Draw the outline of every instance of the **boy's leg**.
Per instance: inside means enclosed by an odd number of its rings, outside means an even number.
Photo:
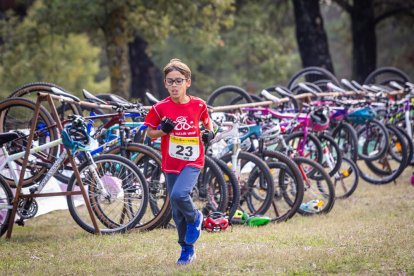
[[[170,196],[171,203],[179,213],[181,219],[182,215],[185,219],[183,224],[180,219],[180,224],[176,225],[179,236],[179,243],[182,245],[186,245],[185,238],[187,228],[187,224],[194,223],[198,215],[198,212],[195,207],[192,201],[191,197],[191,193],[195,184],[196,184],[200,171],[200,169],[193,167],[185,167],[182,171],[178,176],[172,188]]]
[[[172,209],[172,216],[175,223],[178,234],[178,243],[183,246],[186,245],[184,241],[184,240],[185,239],[180,237],[185,235],[185,233],[186,223],[185,218],[176,205],[175,201],[171,200],[171,197],[172,191],[179,174],[166,174],[167,178],[167,190],[168,194],[170,197],[170,202]],[[183,232],[182,228],[183,230],[184,228],[184,234],[179,232]]]
[[[173,192],[173,190],[180,184],[176,184],[181,180],[178,179],[180,175],[174,174],[167,174],[167,191],[170,196],[170,203],[171,201],[173,219],[176,225],[177,230],[179,238],[178,242],[181,246],[181,253],[179,258],[177,261],[177,265],[185,265],[191,263],[195,258],[194,246],[190,244],[185,244],[185,238],[187,223],[185,218],[183,214],[179,209],[177,205],[177,200],[172,200],[171,198],[175,198],[174,194],[181,194],[178,192]],[[191,193],[193,185],[192,185],[189,193]],[[188,177],[185,171],[184,173],[185,176]]]

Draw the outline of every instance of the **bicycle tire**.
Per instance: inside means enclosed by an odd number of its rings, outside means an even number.
[[[12,131],[18,131],[20,139],[8,143],[8,150],[10,154],[25,150],[25,146],[27,142],[28,133],[31,127],[32,121],[34,117],[35,103],[29,99],[21,98],[10,98],[0,102],[0,133]],[[23,181],[23,187],[29,186],[41,180],[49,169],[44,163],[51,165],[57,155],[58,147],[51,147],[29,156],[30,160],[36,160],[36,164],[32,163],[28,163],[26,170],[25,177]],[[58,134],[56,125],[50,113],[42,106],[40,106],[38,120],[38,125],[37,137],[34,141],[34,145],[41,144],[58,139]],[[9,186],[15,188],[16,186],[13,178],[7,173],[9,172],[5,170],[0,173]],[[18,167],[16,169],[22,165],[24,157],[14,161]],[[16,173],[20,178],[20,170]]]
[[[338,171],[341,166],[342,159],[342,155],[341,150],[339,146],[331,136],[325,133],[322,133],[316,137],[321,141],[321,145],[325,142],[329,144],[326,146],[330,148],[330,153],[334,154],[335,164],[333,168],[329,168],[327,162],[325,158],[323,158],[323,162],[321,163],[323,167],[327,168],[331,177],[335,175]]]
[[[341,165],[337,173],[333,176],[334,180],[335,192],[335,199],[345,199],[350,197],[355,191],[358,185],[360,176],[358,167],[352,160],[344,156],[342,159]],[[343,181],[346,180],[346,184],[345,181]]]
[[[310,158],[317,161],[318,163],[322,163],[323,159],[323,154],[321,145],[319,140],[315,135],[311,133],[307,133],[308,142],[312,142],[313,144],[307,146],[310,150],[311,154]],[[284,138],[286,143],[287,144],[291,146],[295,151],[295,154],[297,149],[292,145],[289,143],[293,143],[298,145],[302,140],[304,136],[305,135],[303,131],[297,131],[288,135]],[[300,140],[296,143],[295,139],[299,138]],[[309,157],[307,156],[301,156],[304,157]]]
[[[218,105],[214,105],[214,103],[220,95],[222,98],[224,94],[235,94],[242,97],[247,103],[250,103],[255,102],[254,101],[248,92],[242,88],[237,86],[230,85],[226,85],[218,88],[212,92],[209,96],[207,100],[207,105],[212,106],[216,106]],[[232,96],[225,104],[229,104],[233,98]],[[220,104],[224,104],[223,102]]]
[[[338,80],[335,75],[334,75],[329,71],[323,68],[315,66],[309,66],[311,67],[306,67],[300,70],[291,77],[288,82],[287,88],[291,90],[298,82],[302,82],[300,80],[301,77],[305,77],[307,82],[309,82],[313,83],[317,80],[322,78],[321,77],[328,82],[332,82],[334,84],[338,86],[340,86],[340,84]],[[310,75],[313,75],[311,74],[318,76],[316,80],[311,78]]]
[[[31,82],[33,83],[28,83],[15,89],[9,96],[8,98],[22,97],[34,99],[30,96],[34,96],[37,97],[37,93],[41,92],[44,93],[55,94],[55,92],[50,88],[54,87],[70,95],[72,95],[63,88],[55,84],[47,82]],[[73,114],[78,115],[82,114],[82,110],[79,105],[71,103],[65,103],[65,106],[57,101],[55,101],[57,110],[59,115],[61,119],[65,117],[63,111],[66,112],[70,110],[69,114]],[[73,97],[74,101],[77,97]]]
[[[370,121],[366,124],[361,126],[357,131],[358,143],[358,155],[362,160],[372,161],[377,160],[383,156],[387,152],[388,148],[388,144],[389,138],[388,132],[384,124],[379,121],[375,119]],[[375,128],[376,126],[379,137],[380,141],[378,141],[377,137],[362,137],[362,134],[367,131],[369,126],[371,132],[374,126]],[[374,149],[372,152],[372,147],[370,147],[370,143],[374,143]],[[377,146],[381,147],[378,151]]]
[[[149,193],[149,207],[145,215],[135,227],[135,229],[144,230],[152,230],[156,228],[161,227],[166,216],[171,218],[171,210],[170,199],[167,190],[166,183],[164,174],[161,170],[161,154],[156,150],[144,144],[132,143],[128,143],[125,148],[126,153],[126,157],[135,163],[142,173],[147,181]],[[111,154],[120,154],[123,146],[119,145],[108,150],[106,153]]]
[[[402,128],[398,126],[395,126],[405,138],[406,143],[407,141],[408,151],[408,164],[406,165],[414,165],[414,145],[412,140],[411,139],[411,138],[405,130],[405,129]]]
[[[332,130],[331,135],[339,146],[344,157],[347,157],[356,162],[358,158],[358,140],[356,131],[353,126],[346,122],[342,122]]]
[[[240,96],[236,96],[235,98],[231,99],[230,104],[231,105],[233,105],[239,103],[239,102],[244,100],[244,97]],[[254,94],[250,94],[248,95],[252,98],[253,102],[260,102],[264,100],[259,96]]]
[[[387,126],[389,132],[392,132],[392,138],[396,138],[398,141],[400,149],[398,150],[402,153],[402,157],[400,161],[396,161],[398,164],[396,168],[388,168],[392,171],[385,171],[377,166],[385,165],[385,162],[389,163],[388,159],[393,159],[393,157],[388,158],[389,154],[388,153],[394,148],[389,146],[388,152],[379,160],[372,161],[368,160],[362,160],[369,169],[368,171],[361,167],[362,162],[359,162],[358,167],[360,170],[361,179],[362,178],[370,184],[379,185],[388,184],[396,180],[402,173],[406,167],[408,163],[408,147],[406,142],[402,134],[395,127],[391,126]],[[373,162],[379,162],[377,163]]]
[[[394,125],[398,127],[399,129],[403,130],[403,132],[406,136],[410,142],[410,144],[414,146],[414,132],[411,138],[407,132],[406,127],[407,129],[405,118],[404,119],[400,119],[394,122]],[[414,131],[414,123],[412,119],[411,122],[411,130]],[[410,159],[410,165],[414,165],[414,157]]]
[[[285,221],[291,218],[295,215],[303,200],[304,186],[300,170],[293,160],[281,152],[266,150],[261,150],[263,151],[254,153],[267,162],[272,174],[275,169],[280,169],[278,177],[276,182],[274,195],[271,206],[266,214],[268,216],[275,222],[280,222]],[[287,206],[281,201],[283,200],[287,205]],[[282,209],[286,211],[281,212]],[[276,180],[275,177],[272,179]]]
[[[243,168],[245,169],[244,176],[247,176],[247,178],[242,177],[242,172],[240,175],[240,180],[239,182],[241,186],[240,193],[240,208],[249,214],[256,215],[264,215],[270,207],[274,193],[273,179],[269,168],[265,162],[253,154],[246,152],[240,152],[237,157],[237,162],[241,169],[240,171],[243,172]],[[223,160],[227,164],[231,163],[232,157],[232,153],[227,153],[219,159]],[[253,174],[249,172],[248,177],[245,170],[249,170],[248,165],[249,166],[257,171]],[[258,206],[254,206],[253,197],[258,199]],[[259,187],[257,192],[253,188],[257,188],[256,181],[259,177]],[[260,192],[265,193],[264,197],[256,198]],[[245,202],[250,211],[244,210],[244,203]]]
[[[408,164],[409,156],[411,152],[410,148],[402,132],[396,127],[392,125],[385,125],[388,130],[390,139],[388,140],[390,141],[388,151],[386,155],[390,157],[398,163],[402,165],[404,164],[404,169]],[[372,164],[372,162],[368,161],[364,163],[366,163],[372,171],[378,174],[385,175],[389,175],[389,172],[381,169]],[[371,164],[371,166],[368,165]]]
[[[113,206],[119,201],[115,199],[114,202],[105,202],[112,206],[105,210],[102,202],[107,200],[107,198],[100,199],[102,189],[97,187],[93,181],[89,181],[83,185],[87,190],[88,198],[100,230],[100,234],[106,234],[123,233],[135,227],[145,213],[148,203],[148,187],[145,178],[133,162],[124,157],[116,155],[104,154],[93,158],[96,167],[96,171],[102,178],[108,176],[110,177],[104,180],[105,187],[112,196],[116,194],[116,198],[123,197],[120,206]],[[85,209],[84,203],[79,205],[79,200],[84,200],[82,196],[67,195],[67,200],[69,211],[72,217],[81,228],[90,233],[95,233],[95,229],[90,219],[89,213]],[[89,164],[85,162],[79,166],[80,175],[83,177],[83,183],[88,175]],[[74,191],[77,185],[77,180],[74,174],[68,185],[67,191]],[[122,167],[125,171],[125,175],[133,178],[127,179],[131,182],[124,182],[126,179],[112,178],[122,170]],[[137,210],[131,210],[132,206],[130,202],[134,198],[139,201]],[[109,211],[115,211],[114,218],[110,216]],[[130,218],[126,212],[134,212]],[[121,209],[120,212],[113,210],[116,208]],[[124,222],[125,217],[130,220]],[[103,172],[104,167],[107,171]],[[117,165],[113,165],[116,161]]]
[[[6,182],[1,176],[0,179],[0,237],[7,231],[9,223],[10,216],[12,211],[11,206],[12,208],[13,195],[12,191],[9,186]]]
[[[240,185],[234,172],[229,168],[225,162],[217,158],[213,157],[211,157],[217,164],[219,166],[223,173],[226,181],[227,182],[229,199],[228,202],[228,207],[226,212],[228,216],[230,221],[236,211],[238,210],[240,202]]]
[[[323,204],[323,208],[319,209],[314,212],[309,212],[302,209],[302,205],[298,208],[298,213],[305,216],[309,216],[317,214],[325,214],[329,213],[332,209],[334,205],[335,201],[335,189],[330,177],[323,167],[317,163],[312,160],[306,158],[300,157],[296,157],[292,160],[298,165],[304,179],[304,193],[303,202],[304,204],[308,203],[313,200],[322,200]],[[311,167],[307,171],[304,165]],[[314,178],[313,175],[318,175],[317,179]],[[316,184],[309,181],[316,180]],[[306,174],[311,171],[313,174]],[[325,184],[322,183],[323,180]],[[321,175],[322,177],[318,176]]]
[[[228,205],[228,191],[227,184],[224,178],[223,172],[213,159],[208,156],[205,156],[205,163],[203,168],[201,169],[200,174],[197,180],[197,183],[193,189],[192,200],[197,209],[201,210],[204,216],[208,215],[212,212],[218,212],[225,213],[227,209]]]
[[[399,83],[404,85],[406,82],[410,82],[410,78],[406,73],[399,69],[394,67],[380,67],[375,70],[369,74],[366,78],[364,82],[364,84],[383,84],[381,85],[387,84],[391,81],[395,81]],[[392,75],[392,77],[388,77],[383,80],[379,82],[378,81],[377,79],[381,77],[381,75],[385,75],[388,74]]]
[[[195,186],[192,193],[192,200],[197,209],[201,210],[205,216],[212,212],[219,212],[224,213],[227,211],[229,216],[229,220],[231,219],[238,207],[238,204],[233,204],[232,202],[230,209],[228,208],[229,204],[229,195],[228,184],[224,177],[226,175],[225,171],[228,171],[228,166],[223,162],[225,167],[227,170],[223,171],[219,165],[216,161],[218,159],[205,155],[205,165],[198,178]],[[202,184],[204,178],[208,180],[208,186],[215,182],[217,183],[220,191],[219,193],[221,198],[219,200],[219,204],[215,204],[215,207],[211,201],[211,200],[205,198],[203,194],[199,188]],[[161,228],[171,228],[176,226],[172,222],[171,224],[172,214],[169,216],[165,216],[162,223]],[[236,188],[232,194],[236,193],[236,201],[240,196],[240,190]],[[211,181],[211,176],[218,176],[216,181]],[[215,202],[217,197],[213,195],[214,200]],[[233,186],[234,180],[229,184]],[[226,196],[221,197],[224,192]],[[208,203],[204,205],[203,201]],[[235,180],[237,181],[236,177],[234,176]]]

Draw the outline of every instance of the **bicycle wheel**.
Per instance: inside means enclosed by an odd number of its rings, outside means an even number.
[[[323,154],[321,144],[318,138],[314,135],[310,133],[307,133],[307,138],[304,142],[305,133],[302,131],[298,131],[292,133],[285,137],[285,141],[290,147],[294,151],[294,155],[297,155],[314,160],[319,163],[322,163],[323,159]]]
[[[253,154],[245,152],[240,152],[235,159],[236,164],[233,164],[232,159],[232,153],[226,154],[220,158],[229,166],[231,166],[239,179],[240,187],[240,209],[249,214],[257,215],[255,214],[264,215],[271,205],[274,192],[273,178],[270,172],[270,170],[266,163]]]
[[[16,153],[25,151],[32,122],[34,118],[35,103],[29,99],[19,98],[11,98],[0,102],[0,133],[3,133],[12,131],[18,134],[19,138],[7,144],[6,149],[10,155]],[[29,155],[29,161],[24,176],[23,187],[29,186],[42,179],[55,159],[58,151],[58,147],[50,147]],[[37,120],[36,131],[33,142],[32,147],[39,146],[51,141],[58,139],[58,135],[55,123],[48,111],[44,107],[40,106],[39,113]],[[0,173],[8,185],[12,187],[16,187],[11,171],[12,169],[19,178],[24,157],[21,157],[13,162],[14,168],[5,167]],[[0,153],[0,160],[4,159],[3,153]]]
[[[412,141],[410,136],[407,134],[406,130],[398,126],[394,126],[398,129],[405,139],[406,143],[407,141],[408,151],[408,162],[407,166],[410,165],[414,165],[414,146],[413,141]]]
[[[68,94],[68,97],[71,97],[71,94],[61,87],[55,84],[46,82],[32,82],[34,83],[29,83],[17,88],[10,94],[9,98],[22,97],[31,99],[35,101],[38,93],[42,93],[55,94],[51,87],[57,88],[62,91]],[[82,114],[82,110],[78,105],[71,103],[65,102],[61,102],[57,100],[53,100],[55,104],[56,108],[61,119],[66,118],[70,115],[76,114],[78,115]],[[72,97],[73,100],[78,101],[79,99],[73,96]]]
[[[307,67],[302,69],[293,75],[288,82],[287,88],[291,90],[295,86],[300,82],[307,82],[314,83],[319,86],[322,90],[327,91],[325,88],[327,83],[330,82],[338,86],[340,86],[338,79],[329,71],[320,67],[313,66]]]
[[[220,87],[211,93],[207,100],[207,105],[212,106],[226,105],[230,104],[235,97],[240,96],[241,96],[243,100],[240,100],[239,103],[243,102],[244,103],[250,103],[254,102],[249,93],[242,88],[240,87],[229,85],[224,86]]]
[[[388,151],[382,157],[377,160],[372,161],[368,160],[362,160],[357,163],[360,170],[360,174],[363,179],[372,184],[377,184],[377,185],[390,183],[398,178],[404,170],[408,164],[408,156],[409,152],[407,143],[400,131],[393,126],[387,125],[388,132],[390,137]]]
[[[228,204],[228,188],[223,173],[217,164],[209,156],[205,156],[205,164],[201,171],[196,184],[193,189],[192,196],[192,200],[196,208],[202,211],[203,215],[206,216],[212,212],[226,212]]]
[[[303,200],[304,188],[303,180],[299,169],[295,163],[283,153],[273,151],[264,150],[256,153],[259,157],[266,161],[269,167],[273,177],[275,191],[271,206],[265,215],[272,218],[272,221],[278,222],[285,221],[294,216]]]
[[[360,125],[357,130],[358,144],[358,155],[361,159],[371,161],[377,160],[385,155],[388,149],[389,136],[386,127],[382,123],[377,120],[372,120],[364,125]]]
[[[374,84],[387,85],[392,81],[398,82],[402,85],[406,84],[405,83],[410,81],[410,79],[408,75],[401,70],[397,68],[393,67],[380,67],[375,70],[368,75],[364,82],[364,84]]]
[[[357,134],[354,128],[350,124],[342,121],[339,125],[334,128],[331,135],[335,141],[338,145],[341,151],[343,156],[348,158],[356,162],[358,157],[358,139]]]
[[[331,177],[335,175],[339,169],[341,165],[342,159],[342,154],[338,144],[335,141],[331,136],[325,133],[322,133],[316,137],[321,141],[321,143],[323,151],[323,161],[321,164],[328,172]]]
[[[9,220],[12,210],[12,206],[13,194],[7,183],[4,181],[2,177],[0,177],[0,237],[7,231],[8,227]]]
[[[229,221],[230,221],[236,211],[238,210],[240,202],[240,185],[237,179],[237,177],[232,170],[225,162],[217,158],[213,157],[211,157],[214,162],[219,166],[222,171],[227,184],[228,192],[228,206],[226,212],[227,213],[229,217]]]
[[[403,131],[404,134],[407,138],[409,142],[410,140],[409,144],[414,145],[414,133],[413,133],[411,138],[410,136],[407,129],[410,127],[412,133],[414,130],[414,118],[411,118],[409,123],[411,126],[407,126],[407,121],[406,123],[405,117],[404,119],[400,119],[394,122],[394,123],[399,129]],[[410,161],[410,165],[414,165],[414,158],[411,158]]]
[[[129,160],[121,156],[115,155],[104,154],[93,158],[95,165],[90,165],[85,162],[79,166],[79,171],[88,195],[88,200],[91,206],[100,230],[102,234],[122,233],[136,226],[137,224],[145,214],[148,202],[148,187],[145,178],[136,166]],[[95,229],[88,212],[82,195],[68,195],[67,198],[68,207],[71,215],[78,225],[89,233],[95,233]],[[73,175],[68,186],[68,191],[74,191],[79,189],[76,177]],[[96,172],[98,179],[93,176]],[[97,181],[102,182],[102,187]]]
[[[355,191],[358,185],[359,181],[359,171],[356,165],[352,160],[347,158],[343,156],[340,168],[337,172],[333,177],[334,181],[333,183],[335,187],[335,193],[336,199],[344,199],[350,197]]]
[[[236,96],[236,97],[230,100],[229,104],[232,105],[242,103],[244,102],[245,104],[245,98],[242,96]],[[253,94],[249,94],[249,95],[255,103],[256,102],[260,102],[264,100],[259,96],[254,94]]]
[[[120,145],[110,149],[107,153],[110,154],[124,154],[122,155],[135,163],[135,164],[144,176],[148,184],[149,194],[149,207],[144,215],[135,227],[136,228],[142,230],[151,230],[161,226],[166,216],[171,216],[171,211],[170,200],[167,192],[166,179],[165,175],[161,170],[161,156],[159,152],[146,145],[135,143],[128,143],[124,149]]]
[[[301,157],[295,157],[293,159],[300,169],[304,182],[304,192],[303,201],[298,211],[301,215],[325,214],[330,212],[334,205],[335,199],[335,188],[328,174],[321,165],[309,159]]]

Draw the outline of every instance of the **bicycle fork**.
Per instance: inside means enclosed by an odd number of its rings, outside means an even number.
[[[241,170],[240,165],[238,162],[238,158],[240,151],[241,153],[240,143],[240,139],[238,138],[233,138],[233,149],[231,158],[232,160],[232,169],[236,176],[239,182],[241,178]]]
[[[95,181],[97,189],[101,192],[101,195],[103,199],[108,201],[109,204],[111,201],[111,195],[107,190],[105,187],[104,183],[102,181],[97,172],[97,166],[93,159],[93,158],[90,152],[85,152],[85,155],[88,163],[88,167],[94,181]]]

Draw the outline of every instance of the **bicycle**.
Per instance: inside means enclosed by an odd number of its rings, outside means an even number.
[[[103,155],[93,158],[87,150],[87,145],[90,141],[82,117],[74,116],[70,125],[66,126],[62,133],[62,138],[26,150],[33,154],[41,150],[56,147],[63,143],[74,154],[78,149],[85,152],[86,161],[79,166],[80,178],[77,180],[77,175],[73,175],[68,185],[67,192],[57,194],[66,196],[70,214],[79,226],[88,232],[95,233],[97,226],[101,234],[123,233],[136,225],[142,217],[146,210],[148,199],[148,188],[144,177],[132,162],[120,156],[108,155]],[[55,173],[67,157],[67,152],[63,151],[44,176],[40,182],[30,187],[30,194],[19,194],[19,199],[17,212],[21,218],[16,222],[23,226],[24,220],[34,217],[37,211],[37,203],[34,197],[45,196],[52,196],[52,194],[44,194],[40,193],[48,181]],[[0,134],[0,139],[3,153],[6,158],[0,167],[5,168],[7,163],[16,186],[19,181],[17,175],[13,173],[14,161],[20,159],[27,152],[20,152],[9,155],[5,144],[13,143],[14,140],[19,138],[19,134],[13,133]],[[2,187],[7,185],[1,176],[0,190],[4,192],[5,198],[1,198],[0,212],[3,218],[10,218],[13,206],[9,196],[8,188]],[[81,194],[78,190],[80,186],[78,181],[86,182],[87,198],[77,196]],[[87,209],[89,204],[93,213],[101,224],[96,226]],[[9,225],[10,221],[4,220],[1,226],[0,233],[4,234]]]
[[[251,153],[241,150],[250,144],[243,143],[253,136],[260,136],[261,134],[254,131],[258,130],[257,125],[240,125],[236,116],[232,115],[235,123],[225,122],[221,123],[222,127],[227,128],[218,133],[212,142],[216,143],[221,140],[227,141],[227,145],[221,151],[215,153],[231,167],[239,179],[241,194],[240,206],[246,213],[257,214],[265,214],[270,217],[273,222],[285,221],[293,216],[302,201],[303,193],[303,184],[299,176],[299,171],[294,163],[287,157],[280,153],[267,151],[261,147]],[[260,174],[264,174],[263,178],[268,173],[263,171],[265,167],[257,161],[257,157],[265,161],[270,170],[273,181],[273,186],[274,192],[264,191],[265,187],[269,187],[267,177],[264,180],[260,180]],[[289,205],[285,203],[284,195],[291,192],[292,198]],[[265,204],[269,197],[271,205],[268,208]],[[253,184],[252,181],[259,178],[258,184]],[[261,213],[258,212],[259,208],[266,210]],[[242,129],[244,133],[241,136],[240,132]],[[260,207],[261,204],[266,207]],[[253,200],[256,200],[254,204]]]
[[[297,207],[297,212],[303,215],[307,215],[328,213],[333,207],[335,200],[335,189],[329,175],[321,165],[310,159],[298,156],[300,151],[293,147],[285,141],[285,138],[282,134],[280,123],[275,125],[265,125],[262,136],[266,154],[268,155],[268,161],[272,162],[273,158],[279,159],[274,155],[283,153],[294,161],[299,171],[298,176],[292,177],[294,179],[301,179],[301,186],[298,183],[297,190],[291,188],[295,186],[288,186],[291,191],[287,193],[288,189],[280,193],[289,206],[294,206],[296,202],[290,198],[292,195],[296,195],[301,189],[303,198],[300,203],[307,203],[317,199],[321,204],[320,208],[312,213],[305,210],[300,206]],[[253,111],[254,116],[267,116],[268,110],[267,108],[249,108],[250,111]],[[325,155],[330,151],[324,151],[321,157],[326,159]],[[265,112],[262,115],[260,111]],[[295,171],[291,169],[290,172]]]

